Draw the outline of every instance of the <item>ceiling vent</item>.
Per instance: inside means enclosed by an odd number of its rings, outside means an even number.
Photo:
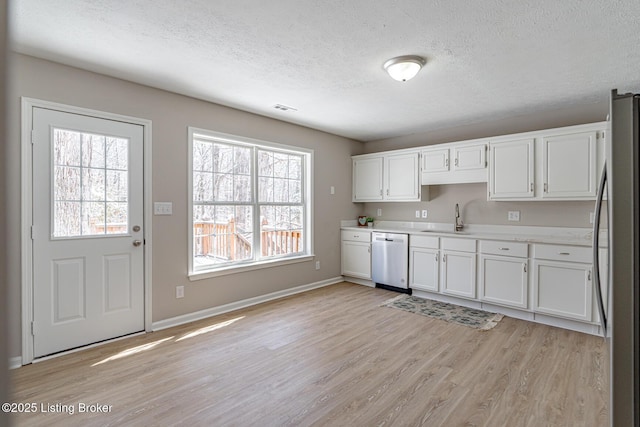
[[[293,107],[281,104],[276,104],[272,107],[274,108],[283,111],[297,111],[297,109]]]

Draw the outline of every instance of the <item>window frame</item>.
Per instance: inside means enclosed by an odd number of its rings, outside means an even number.
[[[313,150],[305,148],[266,141],[192,127],[188,127],[188,277],[192,281],[241,272],[313,260],[313,250]],[[252,222],[253,242],[251,259],[216,265],[203,266],[199,268],[195,267],[194,238],[194,207],[199,205],[194,200],[194,161],[193,152],[195,140],[202,140],[251,148],[251,189],[252,199],[250,203],[230,201],[220,204],[253,206]],[[260,202],[259,198],[258,177],[258,158],[257,154],[260,149],[299,156],[302,158],[302,203],[282,203]],[[275,204],[288,206],[301,205],[303,209],[303,248],[300,253],[261,257],[260,252],[260,206]]]

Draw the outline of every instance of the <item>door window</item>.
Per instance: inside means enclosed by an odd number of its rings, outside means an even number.
[[[72,130],[53,128],[52,179],[53,206],[52,225],[52,238],[66,238],[84,236],[122,235],[128,233],[128,202],[129,198],[128,165],[129,139],[82,132]]]

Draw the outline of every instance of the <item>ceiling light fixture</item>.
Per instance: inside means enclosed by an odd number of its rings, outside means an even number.
[[[390,59],[384,63],[383,67],[392,78],[398,81],[406,81],[412,79],[426,63],[425,58],[414,55],[409,55],[405,56],[401,56]]]

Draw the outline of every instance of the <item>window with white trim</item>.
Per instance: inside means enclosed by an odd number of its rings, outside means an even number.
[[[190,273],[195,274],[246,266],[284,259],[311,255],[310,211],[310,168],[312,151],[197,129],[189,127],[190,159],[190,227],[191,231],[190,248]]]

